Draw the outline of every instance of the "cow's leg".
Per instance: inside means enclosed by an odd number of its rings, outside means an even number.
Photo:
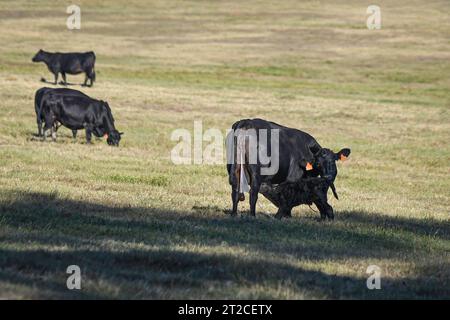
[[[77,130],[72,130],[73,139],[76,140],[77,136]]]
[[[47,122],[44,126],[43,131],[43,139],[45,142],[48,135],[48,131],[50,130],[50,132],[53,139],[54,135],[54,129],[53,125],[47,124]]]
[[[47,133],[47,131],[51,128],[49,128],[45,125],[43,129],[43,141],[46,141]]]
[[[59,73],[57,72],[54,73],[54,77],[55,79],[54,84],[57,85],[58,77]]]
[[[86,71],[85,75],[85,79],[83,84],[81,85],[84,86],[89,86],[87,84],[89,77],[88,78],[88,74]]]
[[[45,124],[43,130],[43,140],[46,141],[47,133],[48,130],[52,130],[51,131],[53,135],[54,125],[55,125],[53,115],[49,112],[47,112],[44,117],[44,120]]]
[[[41,137],[42,135],[42,119],[39,118],[41,117],[37,118],[38,133],[38,137]]]
[[[259,190],[259,186],[255,185],[251,187],[250,194],[250,215],[255,216],[256,212],[256,205],[258,197]]]
[[[258,172],[259,172],[257,166],[255,165],[250,165],[251,179],[251,183],[250,194],[249,199],[250,197],[250,214],[255,217],[256,211],[256,204],[258,199],[258,195],[260,188],[261,184]]]
[[[93,68],[91,69],[90,70],[88,75],[89,81],[90,79],[90,85],[88,86],[92,87],[94,83],[95,76],[95,72]]]
[[[51,131],[52,141],[55,142],[56,142],[56,131],[55,126],[53,126],[51,127]]]
[[[237,211],[239,200],[239,193],[236,187],[234,186],[232,186],[232,194],[231,192],[232,201],[233,205],[231,214],[233,215],[237,215]]]
[[[67,86],[66,75],[63,71],[61,74],[62,74],[63,84],[65,86]]]
[[[91,144],[92,132],[92,127],[90,126],[86,126],[86,142],[87,144]]]

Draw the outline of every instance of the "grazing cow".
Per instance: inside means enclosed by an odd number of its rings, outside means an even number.
[[[325,178],[319,177],[307,177],[301,179],[297,182],[285,182],[277,185],[273,185],[265,183],[261,184],[260,192],[278,208],[278,211],[275,217],[279,219],[283,217],[291,217],[291,211],[293,207],[303,204],[312,205],[314,202],[319,209],[321,218],[324,219],[327,217],[332,220],[334,217],[333,209],[327,201],[327,196],[328,182]]]
[[[38,136],[42,138],[42,124],[44,121],[44,116],[41,111],[41,104],[42,98],[46,92],[48,92],[52,90],[56,90],[53,88],[44,87],[39,89],[38,89],[35,94],[35,109],[37,121],[38,131]],[[79,91],[72,90],[74,95],[77,94],[81,96],[87,97],[90,98],[88,96],[83,93]],[[59,126],[56,120],[55,122],[54,129],[55,133],[58,129],[60,125]],[[77,130],[72,130],[73,138],[75,139],[77,135]]]
[[[112,115],[111,110],[107,102],[91,98],[76,90],[61,88],[48,91],[44,93],[41,100],[40,111],[43,116],[45,123],[43,135],[45,140],[47,130],[51,130],[53,140],[56,140],[54,126],[56,121],[62,125],[72,130],[76,130],[85,129],[87,143],[91,143],[92,134],[98,137],[105,135],[107,136],[107,143],[110,145],[118,146],[122,134],[117,131],[114,124],[114,119]]]
[[[47,66],[50,72],[54,74],[55,80],[54,84],[57,84],[59,72],[61,73],[63,80],[63,84],[67,86],[66,74],[76,74],[85,73],[85,80],[83,85],[86,86],[89,79],[91,87],[96,80],[95,69],[95,63],[96,57],[93,51],[82,53],[61,53],[57,52],[55,53],[47,52],[41,49],[40,49],[32,59],[33,62],[44,62]]]
[[[227,138],[227,169],[232,190],[231,194],[233,203],[232,214],[236,215],[238,202],[244,200],[243,190],[244,180],[248,180],[250,188],[250,215],[255,215],[257,199],[261,184],[265,183],[269,186],[276,185],[286,182],[296,184],[301,178],[322,176],[328,182],[324,191],[325,196],[329,186],[333,190],[334,197],[338,198],[334,184],[337,173],[336,160],[342,160],[349,156],[350,149],[343,149],[337,153],[323,147],[309,134],[299,130],[287,127],[261,119],[245,119],[234,123],[231,131]],[[249,161],[252,157],[250,150],[252,150],[251,139],[245,138],[249,131],[256,134],[256,141],[252,141],[256,146],[258,156],[256,161]],[[265,152],[268,156],[271,151],[273,155],[275,150],[279,151],[275,158],[271,158],[269,163],[262,163],[260,157],[260,152]],[[278,167],[275,173],[268,170],[262,174],[262,170],[270,167],[276,162]],[[278,134],[277,148],[272,149],[272,138],[273,134]],[[261,137],[261,131],[266,129],[266,137]],[[316,201],[312,201],[320,208],[323,204]],[[291,210],[283,213],[288,216]]]

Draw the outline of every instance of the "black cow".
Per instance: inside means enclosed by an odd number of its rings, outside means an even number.
[[[309,134],[299,130],[287,127],[261,119],[245,119],[234,123],[231,131],[227,138],[227,169],[229,176],[229,182],[232,188],[232,215],[237,214],[237,206],[239,201],[244,199],[241,183],[242,178],[249,180],[250,206],[250,214],[255,215],[257,199],[261,184],[276,185],[287,182],[296,184],[301,178],[322,176],[327,182],[325,196],[329,186],[337,199],[334,183],[337,173],[336,160],[348,157],[351,149],[343,149],[337,153],[323,147]],[[254,132],[256,136],[258,156],[255,162],[250,161],[252,146],[249,138],[240,141],[244,141],[239,152],[239,140],[246,136],[250,132]],[[271,145],[271,136],[275,134],[274,129],[278,135],[278,155],[274,154]],[[269,163],[262,163],[258,152],[264,152],[269,156],[274,156]],[[273,166],[274,161],[278,160],[276,172],[261,174],[263,168],[266,170]],[[267,131],[267,139],[260,138],[262,128]],[[313,201],[320,211],[321,203]],[[290,215],[290,210],[284,210],[284,215]]]
[[[286,182],[276,185],[264,183],[261,186],[259,192],[272,202],[278,209],[278,211],[275,217],[280,219],[283,217],[291,217],[291,210],[296,206],[303,204],[311,205],[315,203],[319,210],[322,219],[328,218],[333,220],[334,216],[333,209],[329,204],[327,200],[327,192],[329,183],[326,178],[318,177],[307,177],[301,179],[297,182]]]
[[[98,137],[107,136],[107,143],[110,145],[118,146],[122,134],[117,131],[114,124],[114,119],[112,115],[111,110],[107,102],[91,98],[76,90],[61,88],[46,91],[41,98],[40,112],[43,116],[45,123],[43,135],[45,140],[47,130],[51,130],[53,140],[57,140],[54,129],[56,122],[72,130],[76,130],[85,129],[87,143],[91,143],[92,134]]]
[[[52,90],[56,90],[53,88],[44,87],[39,89],[38,89],[35,94],[35,108],[38,130],[38,136],[42,138],[42,124],[44,121],[44,116],[41,111],[41,104],[42,98],[46,92],[48,92]],[[73,94],[83,96],[89,98],[88,96],[81,92],[80,91],[72,90]],[[58,129],[60,125],[56,120],[54,126],[55,133]],[[72,130],[73,138],[75,139],[77,135],[77,130]]]
[[[47,52],[41,49],[40,49],[32,59],[33,62],[44,62],[47,66],[50,72],[54,73],[55,80],[54,84],[57,84],[59,72],[61,73],[63,80],[63,84],[67,86],[66,74],[76,74],[85,73],[85,80],[83,85],[86,86],[89,78],[90,82],[90,86],[92,86],[96,79],[95,68],[95,63],[96,57],[93,51],[82,53],[61,53],[57,52],[55,53]]]

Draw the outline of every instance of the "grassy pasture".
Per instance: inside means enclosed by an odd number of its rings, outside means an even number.
[[[448,1],[378,1],[382,11],[382,30],[366,29],[366,3],[359,1],[84,1],[78,1],[82,11],[81,30],[67,31],[65,10],[71,1],[7,1],[0,1],[0,279],[0,298],[365,298],[450,298],[450,26]],[[348,161],[340,164],[336,186],[341,199],[331,201],[336,213],[335,222],[319,222],[317,213],[302,205],[294,210],[292,219],[278,221],[270,218],[277,210],[261,196],[256,219],[247,217],[248,203],[240,204],[241,216],[233,218],[223,213],[231,207],[230,190],[224,165],[173,165],[169,153],[176,143],[169,139],[174,128],[193,129],[194,121],[202,120],[204,129],[217,128],[224,132],[236,119],[261,117],[310,132],[324,146],[336,150],[349,146],[353,151]],[[44,85],[39,78],[53,79],[43,64],[31,64],[32,56],[40,47],[50,51],[96,51],[97,82],[93,88],[71,87],[108,102],[112,108],[118,129],[126,132],[119,148],[110,148],[103,139],[86,146],[83,131],[73,143],[69,129],[59,129],[57,143],[37,141],[33,100],[35,91]],[[82,291],[66,289],[66,268],[73,263],[82,267]],[[366,267],[377,264],[382,270],[381,290],[366,289]],[[68,76],[69,83],[82,83],[83,76]]]

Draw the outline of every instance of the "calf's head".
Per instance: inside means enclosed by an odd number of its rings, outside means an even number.
[[[39,62],[44,61],[45,53],[41,48],[35,55],[32,59],[32,62]]]
[[[351,150],[349,148],[345,148],[336,153],[331,150],[326,148],[322,148],[321,150],[317,152],[314,156],[315,160],[314,164],[314,168],[319,172],[320,176],[326,179],[333,192],[334,196],[338,199],[338,196],[334,185],[334,181],[337,175],[337,170],[336,161],[340,160],[345,161],[350,154]]]

